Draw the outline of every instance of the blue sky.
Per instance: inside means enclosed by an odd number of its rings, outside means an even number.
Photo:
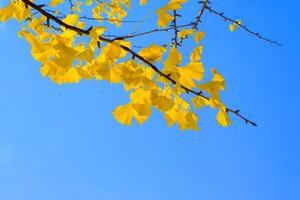
[[[215,120],[216,111],[206,109],[200,112],[200,132],[180,132],[177,127],[168,128],[161,114],[157,112],[142,126],[125,127],[116,122],[111,113],[116,106],[127,102],[127,95],[119,85],[111,85],[103,82],[87,81],[73,85],[56,85],[46,78],[42,78],[39,72],[40,64],[35,62],[30,54],[28,44],[17,36],[18,25],[13,21],[0,25],[0,56],[1,62],[0,85],[0,200],[146,200],[219,200],[265,200],[300,199],[300,179],[299,115],[299,61],[300,27],[298,21],[300,14],[296,8],[300,6],[299,1],[294,0],[287,3],[271,0],[247,0],[243,1],[228,0],[214,2],[214,8],[243,21],[247,25],[267,36],[283,43],[283,47],[277,47],[259,40],[241,30],[230,34],[227,24],[217,17],[208,14],[204,16],[201,28],[207,32],[207,36],[203,42],[205,51],[203,61],[207,69],[214,66],[223,74],[227,81],[227,90],[223,94],[223,99],[229,106],[241,109],[243,113],[258,123],[258,128],[247,126],[241,121],[232,116],[234,124],[228,128],[219,127]],[[147,39],[142,37],[141,41],[148,42],[159,40],[159,34]],[[149,10],[156,8],[158,3],[150,3]],[[142,10],[131,18],[146,15]],[[183,15],[188,15],[190,11],[182,11]]]

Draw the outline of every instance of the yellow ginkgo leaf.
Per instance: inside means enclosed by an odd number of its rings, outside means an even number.
[[[63,0],[51,0],[49,6],[52,6],[53,7],[58,5],[59,4],[63,3],[65,1]]]
[[[44,63],[40,70],[42,75],[44,76],[48,76],[52,81],[58,84],[71,83],[76,83],[80,82],[81,78],[81,77],[78,73],[77,69],[73,68],[75,67],[64,68],[60,67],[53,62],[49,61]]]
[[[194,33],[194,29],[182,29],[182,30],[178,32],[178,37],[181,38],[186,38],[188,36],[193,34]]]
[[[76,55],[76,57],[82,60],[87,62],[91,62],[94,56],[94,51],[90,48],[88,48],[80,52]]]
[[[78,67],[80,68],[76,68],[79,75],[83,78],[87,80],[91,80],[93,77],[93,75],[88,71],[87,67]]]
[[[157,23],[159,27],[165,27],[163,28],[167,27],[167,25],[175,18],[167,12],[163,10],[159,10],[157,11],[158,19]]]
[[[150,104],[150,100],[151,92],[149,90],[145,90],[145,89],[140,88],[136,90],[131,93],[130,96],[131,102],[138,104]]]
[[[168,111],[169,110],[174,106],[174,102],[169,98],[165,96],[161,95],[153,95],[152,98],[152,103],[159,111],[164,112]]]
[[[172,68],[177,66],[181,63],[182,57],[182,56],[178,50],[178,49],[174,47],[173,46],[170,50],[168,57],[164,62],[165,69],[166,68]]]
[[[5,7],[4,8],[0,8],[0,22],[5,22],[11,18],[13,18],[17,20],[17,21],[21,21],[29,17],[30,15],[30,8],[29,10],[21,0],[16,0],[18,1],[13,1]]]
[[[231,123],[230,119],[229,118],[228,114],[226,110],[226,107],[222,105],[221,107],[220,105],[220,108],[216,118],[217,118],[217,122],[222,126],[225,127],[229,126]]]
[[[236,29],[236,25],[234,24],[230,24],[229,26],[229,30],[232,32],[234,32]]]
[[[196,43],[198,43],[204,38],[205,34],[205,32],[196,32],[194,36],[194,39]]]
[[[127,6],[129,8],[131,8],[131,0],[121,0],[121,2]]]
[[[140,5],[144,5],[147,4],[148,0],[140,0],[139,3]]]
[[[197,126],[198,118],[194,113],[180,109],[173,108],[165,113],[164,118],[166,119],[168,126],[171,126],[175,124],[173,123],[177,123],[179,126],[180,130],[193,130],[198,131],[199,129],[198,124]]]
[[[221,74],[220,74],[214,69],[212,69],[213,77],[211,81],[201,84],[197,85],[197,87],[201,90],[203,90],[210,94],[210,96],[209,103],[212,108],[216,108],[223,104],[222,103],[219,96],[220,91],[225,89],[225,81]]]
[[[180,107],[180,108],[185,110],[188,111],[190,110],[190,104],[185,100],[178,95],[175,95],[174,100],[175,106]]]
[[[68,83],[76,83],[80,82],[81,78],[81,76],[79,75],[77,70],[73,67],[71,67],[68,71],[63,74],[63,75],[55,77],[53,80],[57,83],[59,84]]]
[[[125,105],[119,106],[113,111],[113,114],[116,120],[122,124],[125,125],[131,125],[133,117],[134,118],[135,118],[139,124],[143,124],[149,117],[151,114],[151,109],[150,105],[142,104],[134,104],[130,103]]]
[[[24,31],[21,31],[17,34],[21,37],[24,37],[31,45],[31,53],[35,60],[43,62],[48,60],[51,55],[52,57],[55,53],[56,52],[52,46],[48,44],[44,43],[39,40],[31,33],[23,30]]]
[[[135,112],[134,113],[134,117],[139,124],[143,124],[149,117],[151,114],[151,106],[147,104],[133,104],[132,107],[133,108]]]
[[[174,18],[174,16],[170,15],[168,12],[170,11],[177,10],[181,8],[183,3],[184,3],[188,0],[170,0],[168,4],[158,9],[157,10],[156,12],[158,16],[158,20],[157,23],[159,27],[166,27]]]
[[[190,55],[190,61],[195,62],[200,61],[201,59],[201,55],[203,51],[203,49],[202,45],[200,45],[196,47]]]
[[[85,5],[90,6],[93,4],[93,0],[86,0]]]
[[[131,104],[128,104],[119,106],[113,111],[113,115],[115,119],[119,122],[124,125],[130,126],[132,122],[132,119],[134,115],[134,111],[135,112],[132,107]]]
[[[67,15],[63,21],[64,22],[69,25],[73,25],[72,26],[76,24],[78,22],[79,18],[79,16],[75,14],[69,14],[71,15]]]
[[[0,8],[0,22],[5,22],[13,16],[14,11],[14,7],[13,3],[10,3],[9,5],[3,8]]]
[[[99,36],[100,36],[105,32],[106,28],[107,27],[94,27],[90,30],[89,35],[90,33],[90,41],[89,46],[94,50],[95,48],[99,48],[100,47],[100,43]]]
[[[57,70],[57,66],[54,62],[50,61],[46,61],[46,63],[45,61],[40,69],[40,74],[41,72],[42,76],[46,77],[47,76],[51,76],[55,74]]]
[[[167,5],[163,6],[165,7],[160,8],[160,10],[176,10],[181,9],[183,3],[187,2],[187,0],[170,0]]]
[[[191,100],[194,106],[198,109],[199,109],[201,108],[209,105],[209,101],[203,97],[199,96],[192,98],[192,100]]]
[[[115,43],[110,43],[106,45],[103,49],[104,55],[105,53],[106,58],[111,59],[116,59],[120,58],[121,54],[121,49],[119,43],[120,42],[113,42]]]
[[[146,48],[143,48],[139,53],[139,55],[146,59],[147,60],[151,62],[153,62],[161,60],[162,56],[166,50],[166,48],[158,46],[159,45],[153,44],[152,45]]]
[[[163,63],[164,65],[163,71],[164,73],[169,75],[173,80],[177,81],[180,75],[179,74],[178,70],[178,66],[181,62],[182,58],[182,56],[177,49],[178,48],[172,47],[170,50],[169,54],[167,58]],[[166,79],[161,77],[158,77],[158,80],[162,82],[166,82]]]
[[[229,25],[229,29],[232,33],[233,32],[235,31],[237,27],[241,25],[241,20],[237,20],[236,22]]]
[[[202,80],[204,73],[204,71],[203,64],[199,62],[192,62],[183,67],[179,67],[178,70],[180,75],[179,80],[180,84],[185,86],[189,88],[192,88],[196,86],[196,85],[194,82],[194,80],[198,80],[198,81]]]

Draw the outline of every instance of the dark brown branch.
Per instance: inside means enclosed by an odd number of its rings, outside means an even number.
[[[209,6],[205,6],[205,9],[209,11],[209,12],[218,16],[222,18],[226,21],[228,21],[236,24],[238,25],[236,26],[240,27],[247,32],[256,37],[260,39],[269,43],[274,44],[278,46],[282,46],[282,44],[278,42],[267,38],[260,35],[260,33],[256,32],[255,32],[251,30],[246,26],[242,24],[237,24],[237,23],[237,21],[233,19],[226,16],[225,15],[223,12],[219,12],[215,10],[211,7]]]
[[[177,25],[177,17],[178,15],[176,10],[173,11],[173,16],[174,18],[172,24],[173,22],[174,32],[174,36],[173,41],[176,48],[177,48],[178,44],[179,46],[178,39],[178,33],[179,31]]]
[[[53,15],[46,11],[40,6],[34,3],[29,0],[22,0],[22,2],[26,5],[31,7],[42,14],[43,15],[48,19],[50,19],[60,25],[66,28],[67,29],[72,30],[76,32],[80,35],[89,35],[89,31],[78,28],[79,27],[72,26],[64,22]]]
[[[72,0],[69,0],[70,7],[70,11],[72,15],[73,13],[73,9],[74,5]]]
[[[67,29],[74,31],[80,35],[89,35],[90,31],[92,27],[86,30],[81,29],[77,27],[67,24],[46,11],[41,7],[37,5],[29,0],[22,0],[23,3],[27,6],[29,6],[39,12],[47,18],[47,19],[52,20],[58,24],[66,28]],[[159,75],[163,77],[174,85],[178,83],[175,80],[171,78],[169,74],[166,74],[161,71],[152,63],[131,49],[126,46],[122,45],[120,45],[120,49],[121,48],[132,55],[134,57],[138,59],[143,62],[149,66]],[[191,93],[206,99],[207,100],[211,99],[210,98],[204,95],[202,91],[196,91],[187,87],[183,85],[179,86],[188,93]],[[239,114],[239,111],[237,112],[232,109],[228,108],[226,108],[228,112],[230,112],[234,114],[245,121],[247,123],[251,123],[254,127],[256,124]],[[110,43],[114,43],[114,40],[99,36],[99,40],[105,42]]]
[[[172,26],[168,27],[169,28],[164,28],[160,29],[156,28],[151,30],[139,33],[126,35],[124,36],[113,36],[115,37],[114,40],[121,40],[133,38],[146,35],[158,32],[166,32],[170,30],[174,29],[172,24]],[[192,26],[192,24],[190,23],[188,24],[186,24],[177,26],[177,28],[182,28],[190,26]]]
[[[226,108],[227,112],[233,113],[240,118],[244,120],[246,124],[250,124],[255,127],[257,127],[257,124],[251,121],[244,117],[245,116],[240,115],[240,110],[233,110],[229,108]]]
[[[193,27],[192,27],[194,30],[197,29],[198,24],[201,22],[201,19],[203,15],[208,2],[208,0],[205,0],[202,2],[203,4],[199,13],[197,17],[196,16],[196,21],[194,23]]]
[[[49,23],[44,23],[43,26],[45,26],[47,28],[54,30],[58,32],[62,32],[63,30],[60,28],[56,27],[52,25],[47,24]]]
[[[102,21],[100,20],[105,21],[117,22],[128,23],[135,23],[142,22],[144,21],[134,20],[120,20],[116,19],[102,18],[97,18],[85,16],[80,16],[79,19],[83,19],[97,21],[95,20]]]
[[[203,3],[203,4],[199,12],[199,13],[195,19],[194,23],[193,21],[192,24],[193,24],[192,29],[195,30],[197,29],[198,25],[201,21],[201,19],[204,13],[206,6],[209,1],[207,0],[202,1],[204,2],[200,2],[198,3]],[[187,37],[181,38],[180,39],[179,44],[182,44],[184,40],[188,38],[188,35]]]

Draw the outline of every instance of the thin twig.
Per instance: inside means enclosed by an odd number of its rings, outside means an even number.
[[[136,20],[120,20],[116,19],[102,18],[93,17],[83,16],[79,16],[79,19],[82,19],[96,21],[109,21],[114,22],[129,23],[133,23],[142,22],[144,21]],[[55,16],[60,19],[62,19],[66,18],[66,14],[65,14],[61,12],[54,11],[49,9],[45,9],[45,11],[55,14],[56,13],[59,15]]]
[[[173,16],[174,18],[172,23],[173,23],[174,32],[174,36],[173,41],[174,41],[174,45],[177,49],[178,44],[179,46],[178,39],[178,33],[179,31],[177,25],[177,16],[180,16],[178,15],[176,10],[173,11]]]
[[[203,3],[203,4],[194,22],[192,22],[193,25],[192,28],[194,32],[197,28],[198,30],[198,25],[201,21],[201,19],[204,13],[206,6],[209,1],[207,0],[202,1],[204,2],[200,2],[198,3]],[[179,43],[180,44],[182,45],[183,41],[189,37],[187,36],[183,38],[180,38]]]
[[[99,18],[84,16],[80,16],[79,19],[83,19],[97,21],[95,20],[102,21],[108,21],[115,22],[130,23],[137,23],[142,22],[144,21],[136,20],[121,20],[115,19],[103,18]]]
[[[73,13],[73,9],[74,5],[72,0],[69,0],[70,7],[70,11],[72,15]]]
[[[248,27],[242,24],[237,24],[237,21],[233,19],[226,16],[225,15],[223,12],[219,12],[215,10],[211,7],[210,6],[206,6],[205,9],[206,9],[211,13],[216,15],[222,18],[226,21],[232,22],[232,23],[236,24],[244,30],[254,36],[260,39],[269,43],[274,44],[278,46],[282,46],[282,44],[274,40],[269,39],[260,35],[260,33],[250,30]]]
[[[172,24],[171,26],[167,28],[163,28],[159,29],[157,28],[147,31],[139,33],[135,33],[123,36],[115,36],[114,40],[121,40],[133,38],[141,36],[143,36],[154,33],[159,32],[166,32],[175,28],[173,26]],[[188,23],[190,24],[186,24],[177,26],[177,28],[182,28],[191,26],[194,24]]]
[[[201,22],[201,19],[203,15],[208,2],[210,1],[207,0],[205,0],[202,2],[203,4],[199,13],[197,17],[196,18],[196,22],[195,20],[193,27],[191,28],[195,30],[196,29],[197,29],[198,24]]]

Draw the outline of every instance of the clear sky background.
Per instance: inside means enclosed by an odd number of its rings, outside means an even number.
[[[208,34],[203,42],[205,51],[203,61],[207,69],[217,67],[227,80],[227,90],[221,95],[228,106],[241,109],[244,114],[258,123],[258,128],[249,127],[232,115],[233,125],[228,128],[219,127],[215,120],[216,111],[207,109],[200,112],[200,132],[180,132],[177,127],[168,128],[161,113],[156,112],[143,126],[124,127],[116,122],[111,113],[116,106],[126,103],[128,95],[123,90],[121,86],[93,81],[84,81],[80,84],[58,86],[40,75],[39,68],[40,64],[34,61],[30,54],[29,46],[24,40],[17,37],[16,32],[20,28],[15,21],[0,25],[0,58],[1,62],[0,83],[0,200],[199,200],[295,200],[300,199],[300,177],[299,80],[299,64],[300,24],[299,1],[293,0],[286,2],[270,0],[226,0],[214,2],[214,7],[241,21],[266,36],[284,43],[284,47],[277,47],[259,40],[241,30],[230,33],[227,24],[217,17],[205,13],[201,27]],[[142,10],[129,18],[135,19],[159,6],[151,0],[147,12]],[[161,36],[159,34],[140,40],[146,42],[159,40]],[[188,15],[190,11],[181,11],[183,15]]]

